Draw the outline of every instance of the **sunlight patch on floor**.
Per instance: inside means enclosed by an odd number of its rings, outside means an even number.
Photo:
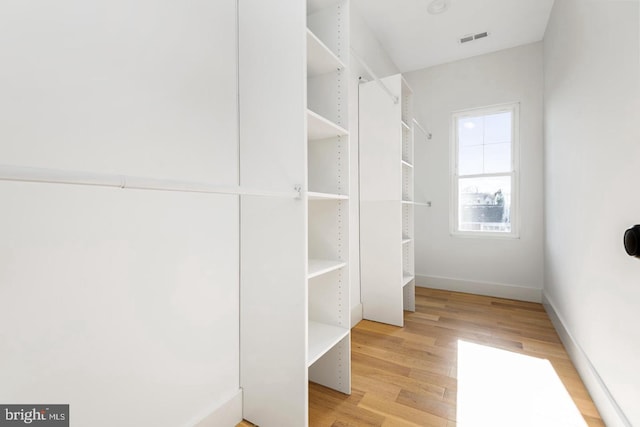
[[[458,345],[458,362],[457,427],[541,427],[586,427],[587,425],[549,361],[504,350],[459,340]]]

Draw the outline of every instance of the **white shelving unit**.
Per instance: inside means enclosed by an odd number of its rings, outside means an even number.
[[[316,362],[329,350],[341,342],[350,333],[349,329],[328,325],[324,323],[309,321],[308,327],[309,329],[309,349],[308,353],[307,366],[311,366]]]
[[[308,279],[309,279],[346,267],[346,262],[330,260],[309,259],[308,275]]]
[[[409,311],[415,311],[415,274],[414,231],[414,211],[415,207],[414,186],[414,144],[412,91],[405,80],[401,77],[400,90],[402,136],[402,199],[409,202],[402,205],[402,236],[411,239],[408,243],[402,245],[403,296],[403,309]]]
[[[260,426],[308,426],[308,382],[312,381],[347,394],[351,392],[348,209],[349,144],[348,107],[349,0],[284,0],[286,4],[277,6],[261,0],[246,0],[239,3],[241,163],[241,185],[260,183],[259,187],[274,190],[300,188],[302,197],[295,201],[266,197],[242,197],[241,288],[241,380],[244,418]],[[265,55],[273,57],[264,62]]]
[[[307,196],[308,210],[308,352],[309,380],[348,394],[351,390],[350,363],[350,318],[348,258],[348,161],[349,145],[347,92],[348,37],[348,1],[307,0],[307,106],[308,136],[307,140],[308,190]]]
[[[348,196],[344,195],[336,194],[324,193],[312,192],[308,192],[307,195],[309,200],[348,200]]]
[[[414,280],[414,276],[412,274],[404,272],[403,275],[403,288],[413,280]]]
[[[313,77],[344,69],[346,68],[344,64],[311,30],[307,29],[307,75]]]
[[[392,93],[397,95],[399,102],[395,103],[377,82],[362,83],[360,87],[360,235],[361,290],[364,318],[400,326],[403,326],[403,310],[415,311],[414,226],[414,158],[412,122],[412,92],[401,75],[395,75],[380,80]]]
[[[320,140],[339,136],[348,135],[348,132],[340,126],[329,120],[310,110],[307,110],[307,122],[308,140]]]
[[[413,164],[410,163],[404,160],[401,160],[402,165],[409,168],[413,168]]]

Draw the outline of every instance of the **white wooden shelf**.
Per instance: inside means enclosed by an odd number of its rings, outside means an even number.
[[[335,194],[329,193],[311,192],[307,192],[308,200],[347,200],[350,198],[346,195]]]
[[[404,273],[403,276],[403,287],[410,283],[414,278],[414,276],[406,273]]]
[[[308,278],[310,279],[339,269],[346,266],[346,262],[339,261],[335,260],[331,260],[309,259],[308,264]]]
[[[307,367],[314,363],[328,351],[349,334],[349,329],[321,323],[313,321],[309,321],[308,326],[308,350]]]
[[[404,238],[402,241],[402,243],[403,245],[411,242],[413,240],[410,238]]]
[[[348,135],[348,131],[336,124],[314,112],[310,110],[307,110],[307,134],[308,140],[319,140],[344,135]]]
[[[412,168],[414,167],[413,164],[410,163],[404,160],[401,160],[402,165],[407,167]]]
[[[312,32],[307,28],[307,75],[311,77],[324,74],[345,68],[344,63]]]

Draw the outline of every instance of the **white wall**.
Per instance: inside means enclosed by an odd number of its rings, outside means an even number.
[[[414,102],[417,120],[428,126],[433,134],[433,139],[427,142],[417,139],[415,145],[415,196],[417,201],[432,201],[432,208],[416,207],[415,221],[416,233],[416,272],[418,285],[529,300],[540,301],[543,273],[543,189],[542,94],[543,90],[542,67],[542,43],[535,43],[412,72],[405,75],[414,92]],[[451,113],[455,111],[498,104],[508,102],[520,102],[520,203],[521,223],[519,239],[468,238],[451,236],[449,223],[450,171],[450,133]]]
[[[637,365],[640,348],[640,331],[638,327],[638,303],[640,299],[640,260],[628,257],[622,246],[623,232],[631,225],[640,223],[640,198],[638,194],[638,160],[640,156],[640,103],[639,28],[640,14],[638,1],[596,1],[556,0],[545,36],[545,93],[546,263],[545,296],[562,323],[561,331],[572,337],[566,343],[607,425],[640,425],[640,371]]]
[[[359,76],[372,79],[362,65],[352,56],[350,60],[349,95],[350,164],[350,199],[349,203],[350,209],[350,277],[352,312],[352,326],[362,319],[359,261],[359,197],[358,140],[359,136],[358,125],[358,92]],[[378,77],[384,77],[400,72],[361,17],[357,8],[351,2],[350,21],[350,40],[351,46],[359,56]]]
[[[228,401],[239,402],[238,197],[12,182],[0,182],[0,397],[2,403],[70,403],[72,425],[113,426],[189,426]],[[137,1],[3,1],[0,10],[0,143],[2,164],[204,181],[228,185],[237,183],[237,174],[236,1],[207,2]],[[237,404],[224,417],[227,423],[238,421],[240,408]]]

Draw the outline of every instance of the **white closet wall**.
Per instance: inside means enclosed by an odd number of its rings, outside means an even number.
[[[111,426],[188,426],[210,415],[209,422],[229,425],[240,420],[239,400],[238,196],[233,196],[1,181],[0,192],[0,398],[3,403],[70,403],[72,425]],[[199,181],[217,185],[236,185],[238,177],[236,58],[236,1],[178,3],[166,1],[34,1],[2,2],[0,12],[0,58],[0,154],[1,164]],[[222,414],[216,410],[230,402]]]

